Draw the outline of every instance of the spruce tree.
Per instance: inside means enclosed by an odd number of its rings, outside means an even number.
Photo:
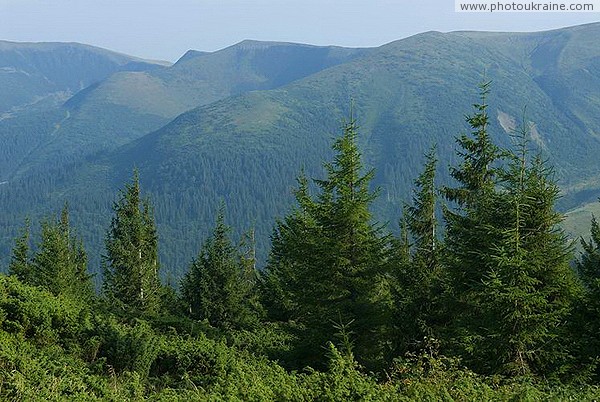
[[[41,287],[57,295],[64,295],[85,302],[89,302],[93,295],[93,288],[90,276],[87,271],[87,257],[82,241],[72,233],[69,218],[68,206],[65,204],[59,219],[51,218],[41,221],[41,240],[34,255],[29,259],[29,223],[22,235],[17,239],[10,268],[10,273],[15,275],[23,282],[27,284]]]
[[[480,95],[480,103],[474,105],[475,113],[465,118],[471,129],[471,135],[463,134],[455,141],[460,148],[457,153],[462,160],[459,166],[450,168],[450,174],[458,183],[458,187],[445,187],[444,192],[447,199],[457,204],[462,210],[466,211],[477,206],[487,199],[487,195],[494,190],[497,179],[498,160],[502,158],[503,153],[492,141],[488,132],[489,120],[487,98],[489,94],[491,82],[487,81],[479,85]],[[451,211],[446,211],[450,217],[454,216]]]
[[[600,358],[600,225],[594,215],[591,221],[590,240],[581,239],[582,252],[580,257],[577,262],[577,268],[584,287],[584,293],[581,301],[578,307],[578,326],[574,328],[575,336],[579,339],[580,357],[586,365],[596,365],[595,375],[597,380],[600,376],[600,370],[598,367],[598,362]]]
[[[158,238],[154,221],[152,208],[148,199],[142,199],[140,194],[139,175],[135,169],[132,182],[125,185],[125,189],[120,191],[119,200],[112,205],[114,214],[105,240],[106,254],[103,258],[103,265],[104,277],[103,290],[109,301],[124,311],[136,314],[153,313],[157,312],[160,307],[161,286],[158,274],[159,269],[158,250]]]
[[[357,126],[353,117],[344,126],[342,136],[335,141],[333,148],[336,152],[334,162],[325,164],[327,179],[314,181],[320,192],[314,199],[310,194],[306,178],[300,177],[300,186],[296,193],[298,207],[282,221],[278,222],[273,239],[273,246],[265,279],[268,291],[279,298],[279,302],[271,301],[271,312],[278,307],[285,310],[285,315],[307,328],[301,338],[306,342],[301,348],[301,360],[306,364],[319,364],[323,363],[321,347],[334,338],[336,327],[349,325],[354,334],[357,355],[365,364],[379,352],[377,339],[380,334],[383,314],[389,307],[389,292],[380,287],[385,255],[385,246],[388,240],[373,223],[369,207],[377,194],[369,190],[369,184],[373,176],[373,170],[363,173],[360,153],[356,144]]]
[[[412,205],[405,207],[403,216],[405,221],[398,245],[405,251],[401,253],[401,259],[395,262],[399,266],[398,284],[400,297],[396,302],[398,306],[397,313],[404,340],[402,351],[413,351],[417,348],[426,347],[431,347],[430,342],[435,342],[438,336],[436,327],[441,324],[442,316],[442,297],[445,274],[441,262],[441,255],[440,244],[437,233],[439,223],[436,216],[437,200],[437,190],[435,184],[435,174],[437,162],[434,146],[427,155],[424,170],[414,182],[415,186]],[[409,244],[409,235],[412,240]]]
[[[571,314],[573,303],[580,290],[570,264],[572,255],[571,244],[559,226],[563,216],[554,209],[560,191],[552,175],[552,171],[538,155],[528,161],[527,138],[528,132],[524,127],[519,136],[519,150],[511,155],[511,161],[503,172],[503,183],[498,197],[500,204],[495,211],[506,211],[498,215],[497,233],[482,290],[487,296],[484,300],[484,309],[489,315],[482,339],[498,339],[479,349],[487,352],[485,358],[490,364],[490,369],[507,374],[528,375],[546,375],[559,370],[570,361],[566,323]]]
[[[30,252],[30,221],[27,219],[20,235],[20,236],[15,239],[15,244],[12,251],[11,260],[9,266],[8,273],[17,277],[21,282],[26,283],[30,280],[31,273]]]
[[[247,303],[251,312],[250,316],[253,324],[255,319],[264,318],[264,308],[261,303],[260,290],[259,286],[261,277],[259,270],[257,268],[255,231],[253,227],[242,235],[238,248],[239,259],[239,264],[241,268],[242,280],[240,289],[245,295],[245,303]]]
[[[577,263],[578,272],[589,290],[595,290],[596,286],[600,291],[600,226],[595,216],[592,216],[590,228],[590,239],[586,241],[583,237],[580,240],[583,251]]]
[[[224,222],[224,214],[222,209],[218,215],[215,228],[211,236],[204,244],[198,256],[192,263],[181,284],[181,293],[184,304],[187,306],[190,317],[200,320],[206,319],[213,326],[226,328],[247,326],[256,323],[256,307],[253,303],[253,293],[255,277],[253,263],[248,260],[248,256],[242,255],[233,245],[229,237],[230,229]]]
[[[474,105],[475,113],[465,119],[471,128],[471,136],[464,134],[457,139],[458,155],[461,160],[458,167],[451,167],[450,173],[456,182],[456,187],[444,187],[443,193],[452,206],[444,206],[444,218],[446,223],[444,260],[451,285],[453,320],[450,333],[445,336],[447,342],[457,348],[456,352],[465,356],[470,349],[469,345],[477,335],[477,329],[480,325],[482,298],[486,297],[481,288],[486,272],[486,257],[490,255],[494,237],[493,229],[498,218],[489,212],[494,211],[499,162],[502,156],[501,150],[492,142],[488,132],[487,99],[490,83],[486,82],[480,85],[480,103]]]
[[[282,220],[277,220],[271,239],[272,245],[267,266],[260,282],[262,303],[266,308],[271,319],[281,321],[287,321],[301,316],[299,300],[296,295],[299,286],[300,276],[307,271],[306,265],[318,263],[315,252],[321,235],[319,227],[311,213],[316,207],[308,191],[308,180],[302,171],[298,179],[298,187],[294,193],[298,205]]]
[[[437,197],[437,192],[435,184],[435,174],[437,162],[435,154],[435,148],[432,148],[426,156],[426,162],[423,171],[415,181],[415,187],[412,205],[407,208],[407,218],[408,230],[413,239],[414,254],[412,259],[418,264],[423,266],[426,272],[435,271],[438,265],[439,259],[438,253],[439,249],[437,230],[439,224],[436,217]]]
[[[529,161],[525,131],[520,132],[517,151],[499,151],[491,142],[485,133],[485,126],[473,125],[475,140],[463,141],[462,165],[452,171],[460,186],[446,191],[448,198],[458,204],[458,211],[447,210],[446,261],[451,276],[454,304],[453,337],[459,352],[471,366],[481,372],[517,375],[546,375],[566,362],[567,351],[560,341],[577,287],[573,273],[569,266],[570,248],[563,233],[557,228],[562,218],[554,209],[559,191],[550,171],[539,157]],[[476,116],[485,112],[485,108],[479,105],[477,115],[469,119],[472,125],[487,121],[486,116]],[[500,155],[508,162],[504,165],[493,165]],[[473,166],[480,166],[484,171],[473,170]]]

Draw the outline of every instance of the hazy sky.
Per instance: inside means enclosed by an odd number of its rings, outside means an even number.
[[[210,51],[222,48],[246,39],[300,42],[320,45],[365,46],[376,46],[428,30],[449,31],[460,30],[535,31],[600,21],[600,13],[454,13],[454,0],[234,0],[0,0],[0,39],[15,41],[72,41],[90,44],[141,57],[174,61],[189,49]]]

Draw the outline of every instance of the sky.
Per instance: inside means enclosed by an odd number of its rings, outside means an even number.
[[[459,30],[514,31],[538,31],[600,21],[600,13],[458,13],[454,11],[454,0],[184,0],[0,0],[0,40],[27,42],[57,41],[85,43],[148,59],[175,61],[188,50],[214,51],[247,39],[294,42],[322,45],[334,45],[354,47],[368,47],[377,46],[423,32],[433,30],[445,32]]]

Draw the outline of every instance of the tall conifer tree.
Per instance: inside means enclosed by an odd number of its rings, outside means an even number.
[[[15,275],[21,282],[26,283],[28,282],[31,276],[30,249],[30,221],[27,219],[23,228],[20,236],[15,239],[15,244],[12,251],[11,259],[8,271],[10,275]]]
[[[439,224],[436,214],[437,202],[437,189],[435,185],[435,174],[437,162],[434,146],[427,155],[424,170],[414,182],[415,186],[412,203],[404,209],[404,221],[402,238],[398,243],[405,251],[401,253],[402,259],[394,262],[399,266],[398,286],[399,290],[397,300],[398,306],[397,313],[404,345],[401,345],[401,352],[409,351],[423,347],[432,347],[428,343],[438,337],[435,326],[440,325],[443,283],[445,276],[442,268],[440,244],[437,232]],[[408,235],[412,240],[409,244]]]
[[[153,313],[158,311],[160,307],[161,284],[159,279],[158,240],[152,208],[148,199],[142,199],[140,194],[139,175],[135,169],[132,182],[125,185],[125,189],[120,191],[119,200],[113,204],[114,215],[105,240],[106,252],[103,263],[104,273],[104,280],[103,289],[109,300],[124,310],[133,313]]]
[[[490,82],[480,85],[480,103],[474,105],[475,113],[466,119],[471,128],[471,135],[464,134],[457,139],[461,161],[459,165],[450,169],[451,176],[456,180],[457,185],[453,187],[444,187],[443,192],[454,208],[444,206],[444,217],[446,224],[444,256],[452,288],[453,332],[445,337],[454,339],[454,345],[458,347],[458,352],[464,355],[473,339],[478,336],[477,330],[482,313],[481,307],[485,296],[481,288],[486,272],[486,257],[490,255],[494,237],[493,229],[499,218],[491,214],[495,207],[498,163],[502,155],[501,151],[491,140],[488,131],[487,99]]]
[[[389,294],[379,288],[381,271],[384,264],[384,251],[387,240],[373,224],[369,206],[377,195],[369,190],[369,184],[373,176],[373,171],[363,172],[360,153],[356,144],[357,126],[353,117],[344,126],[342,136],[335,141],[333,148],[336,152],[333,162],[325,164],[327,179],[314,181],[321,192],[314,198],[310,195],[307,180],[302,176],[296,198],[299,207],[278,224],[273,239],[273,248],[267,269],[266,280],[268,290],[279,296],[279,306],[287,311],[289,317],[305,325],[307,329],[303,336],[307,344],[302,352],[305,364],[322,364],[322,347],[328,341],[333,339],[338,327],[352,323],[349,328],[354,334],[358,358],[366,362],[376,353],[378,332],[381,328],[381,319]],[[277,303],[270,304],[277,309]]]
[[[502,184],[498,196],[500,204],[495,211],[505,211],[498,216],[497,234],[483,286],[488,297],[484,299],[484,307],[490,314],[484,337],[499,340],[488,344],[487,359],[500,373],[546,375],[568,363],[570,353],[568,347],[570,342],[566,340],[566,322],[571,313],[572,305],[580,290],[570,264],[572,255],[570,242],[559,227],[562,217],[555,209],[555,204],[560,192],[550,169],[538,155],[530,160],[527,145],[528,130],[524,126],[517,137],[519,141],[517,152],[512,154],[507,168],[503,170]]]
[[[451,172],[460,185],[446,191],[449,199],[458,203],[458,212],[446,211],[447,228],[446,245],[447,262],[452,279],[455,312],[454,323],[454,340],[465,360],[479,371],[490,373],[547,375],[566,361],[567,352],[560,340],[573,298],[579,289],[569,266],[570,248],[563,233],[557,228],[562,218],[554,209],[559,190],[548,169],[539,157],[529,161],[525,129],[519,135],[517,152],[499,151],[491,142],[485,131],[485,107],[477,105],[477,114],[468,119],[474,129],[474,140],[461,141],[463,163]],[[493,165],[500,155],[509,164]],[[483,171],[473,168],[478,165]]]
[[[591,223],[590,240],[581,239],[581,243],[583,251],[577,262],[577,268],[581,278],[584,288],[584,293],[578,309],[578,326],[574,329],[575,335],[579,340],[580,355],[586,365],[592,363],[596,366],[595,374],[597,379],[600,378],[600,366],[597,364],[600,359],[600,225],[595,217],[592,217]]]

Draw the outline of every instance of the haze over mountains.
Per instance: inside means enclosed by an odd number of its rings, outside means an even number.
[[[565,194],[562,207],[566,210],[595,200],[600,192],[600,42],[600,23],[538,33],[428,32],[372,49],[358,49],[247,41],[213,53],[189,51],[173,65],[146,61],[78,44],[24,44],[0,42],[0,84],[6,94],[0,102],[0,206],[4,212],[0,224],[0,249],[6,253],[26,214],[34,218],[56,211],[69,200],[74,221],[81,229],[89,250],[99,255],[116,190],[130,177],[133,166],[139,167],[143,189],[148,190],[155,205],[164,265],[175,274],[183,271],[211,227],[220,201],[226,201],[228,221],[240,232],[254,226],[262,262],[274,220],[290,209],[295,178],[303,167],[310,177],[322,177],[321,162],[330,155],[330,145],[353,99],[361,131],[360,141],[367,165],[376,169],[375,183],[382,191],[376,205],[378,218],[393,225],[400,216],[402,203],[409,200],[411,184],[421,168],[422,154],[436,143],[440,160],[440,184],[447,180],[447,167],[454,159],[454,137],[465,130],[464,116],[477,100],[477,84],[485,78],[493,81],[490,98],[491,132],[501,144],[510,145],[510,133],[521,121],[532,122],[532,144],[553,163]],[[98,270],[98,259],[92,259],[92,270]]]

